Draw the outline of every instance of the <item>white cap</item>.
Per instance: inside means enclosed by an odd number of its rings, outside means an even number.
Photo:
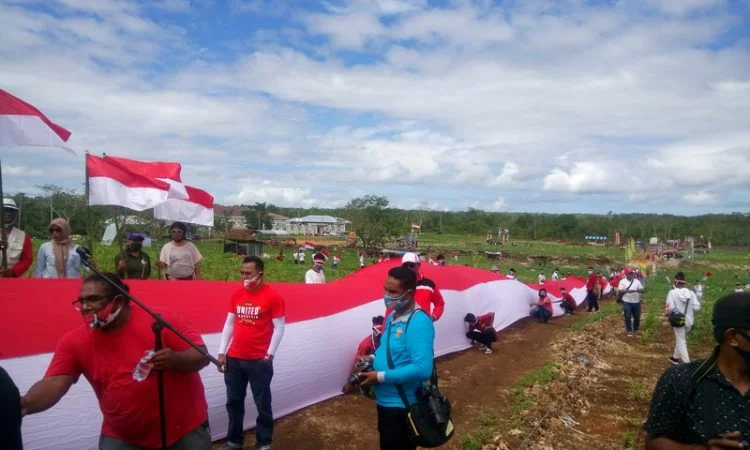
[[[4,208],[13,209],[18,209],[14,200],[10,198],[3,198],[3,206]]]
[[[402,264],[409,262],[414,263],[420,263],[420,259],[417,253],[412,252],[408,252],[403,255],[402,260]]]

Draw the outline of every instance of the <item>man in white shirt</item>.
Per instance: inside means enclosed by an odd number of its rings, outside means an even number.
[[[622,301],[626,331],[628,337],[632,337],[639,334],[639,330],[641,310],[640,294],[644,292],[644,285],[636,278],[635,273],[631,268],[626,268],[625,271],[626,278],[622,279],[617,287],[618,295]]]
[[[669,291],[666,301],[666,305],[665,312],[667,316],[674,311],[684,314],[685,318],[685,325],[681,327],[673,327],[675,338],[675,344],[673,355],[667,359],[674,364],[679,364],[680,360],[684,363],[690,363],[687,345],[686,336],[694,323],[694,311],[700,310],[700,302],[695,293],[687,288],[684,273],[679,271],[675,276],[673,289]]]
[[[538,282],[539,284],[543,284],[546,280],[545,273],[544,275],[544,270],[540,270],[540,272],[538,276]]]
[[[300,249],[298,253],[298,258],[299,264],[304,264],[306,254],[305,253],[304,249]]]
[[[559,276],[559,271],[556,267],[552,272],[551,276],[551,280],[554,281],[559,281],[560,277]]]
[[[325,276],[323,270],[325,259],[324,255],[320,253],[316,253],[313,257],[313,267],[305,273],[305,284],[326,284]]]
[[[516,273],[514,269],[512,268],[511,268],[506,275],[506,278],[515,280],[516,278]]]

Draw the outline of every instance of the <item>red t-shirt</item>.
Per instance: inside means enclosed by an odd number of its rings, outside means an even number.
[[[469,326],[469,331],[473,331],[476,330],[480,332],[483,332],[488,329],[491,329],[497,338],[497,330],[495,330],[493,326],[494,318],[494,313],[487,313],[477,317],[475,323]]]
[[[590,274],[587,281],[586,287],[588,291],[594,291],[596,287],[597,283],[597,275],[595,274]]]
[[[568,293],[564,293],[566,294],[562,296],[561,300],[569,305],[574,308],[576,308],[577,307],[575,299]]]
[[[157,378],[157,371],[153,370],[145,380],[138,382],[133,379],[132,372],[146,351],[154,348],[154,335],[151,328],[153,319],[139,308],[131,308],[131,315],[123,327],[112,333],[95,330],[84,324],[66,333],[59,342],[45,377],[70,375],[76,383],[82,373],[95,390],[103,417],[101,435],[109,436],[140,447],[160,448],[161,442]],[[167,425],[167,444],[171,445],[207,421],[207,405],[202,381],[198,372],[185,372],[164,370],[165,401]],[[204,345],[200,335],[167,311],[157,311],[195,344]],[[172,332],[164,328],[162,334],[164,346],[175,351],[184,351],[191,347]]]
[[[547,296],[542,297],[539,301],[546,310],[551,314],[553,313],[553,309],[551,301],[551,299]]]
[[[285,316],[285,307],[284,300],[268,285],[264,283],[258,291],[252,292],[244,288],[240,288],[231,296],[228,311],[235,314],[235,325],[231,343],[226,356],[241,359],[260,359],[265,357],[269,348],[274,327],[271,320]]]

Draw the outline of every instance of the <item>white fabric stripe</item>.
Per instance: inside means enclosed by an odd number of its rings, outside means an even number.
[[[31,115],[0,115],[0,145],[41,146],[46,146],[65,147],[65,143],[40,117]]]
[[[154,217],[158,219],[172,221],[182,221],[207,226],[214,226],[214,209],[205,207],[199,204],[185,200],[169,199],[164,202],[154,207]]]
[[[371,317],[384,312],[383,300],[375,300],[364,305],[334,315],[286,325],[284,337],[274,358],[273,399],[274,417],[279,418],[305,407],[337,396],[348,375],[359,341],[371,331]],[[467,312],[479,315],[492,311],[496,312],[494,327],[500,331],[530,313],[529,303],[537,299],[536,291],[515,280],[498,280],[474,286],[464,291],[442,291],[446,302],[444,316],[436,323],[435,354],[439,356],[468,348],[463,319]],[[96,398],[88,382],[82,377],[57,406],[42,413],[25,417],[23,422],[24,446],[27,450],[80,450],[96,448],[102,419]],[[207,399],[213,440],[226,437],[228,421],[225,407],[226,395],[223,377],[212,365],[201,371]],[[52,355],[44,354],[27,357],[2,360],[2,364],[24,394],[44,374]],[[253,428],[257,414],[251,395],[247,395],[245,429]],[[214,350],[220,345],[221,333],[203,335],[208,349]],[[579,304],[585,299],[586,291],[584,287],[569,292]],[[561,315],[563,311],[558,304],[553,304],[554,315]],[[305,367],[306,377],[299,377],[299,367]]]
[[[429,290],[430,292],[434,292],[434,290],[432,287],[424,285],[418,285],[416,289],[419,290]]]
[[[139,187],[129,187],[112,178],[106,177],[89,177],[89,201],[91,205],[116,205],[123,206],[138,211],[142,211],[156,206],[166,201],[168,196],[168,191],[155,188]]]

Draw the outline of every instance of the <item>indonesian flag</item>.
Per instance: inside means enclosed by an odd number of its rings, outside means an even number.
[[[119,164],[123,159],[109,157],[103,158],[87,154],[86,163],[89,180],[89,205],[120,205],[138,211],[146,210],[164,202],[168,199],[171,185],[154,177],[142,174],[149,173],[149,164],[126,160],[128,164]],[[174,164],[179,169],[179,164],[171,163],[162,164]]]
[[[189,197],[185,200],[177,199],[170,199],[154,207],[154,217],[161,220],[180,221],[207,226],[214,227],[214,218],[213,197],[205,191],[189,186],[185,186]]]
[[[306,250],[311,250],[315,248],[315,244],[311,243],[313,242],[306,241],[304,244],[303,248]]]
[[[143,176],[156,179],[168,183],[170,186],[168,198],[173,199],[188,199],[188,194],[186,188],[181,179],[181,164],[172,162],[146,162],[117,157],[107,156],[106,158],[107,162],[128,171],[135,172]]]
[[[65,142],[69,139],[71,132],[49,120],[40,110],[5,91],[0,88],[0,145],[43,146],[65,147]]]
[[[421,229],[421,225],[414,223],[412,223],[411,226],[414,229]]]

